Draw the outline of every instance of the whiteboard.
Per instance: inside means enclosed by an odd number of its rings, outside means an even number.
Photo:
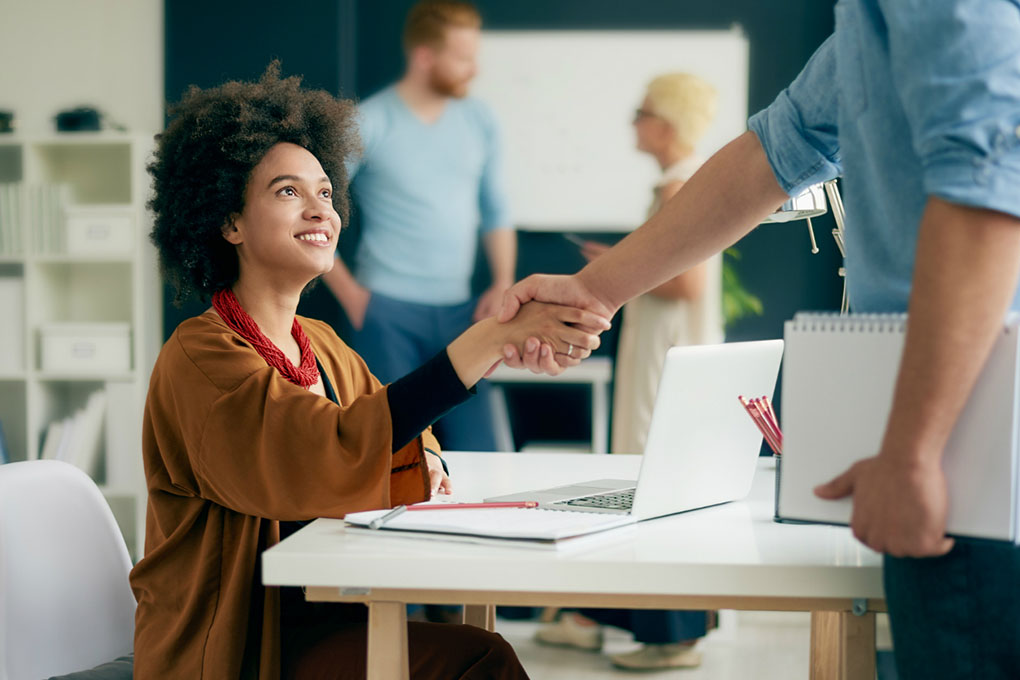
[[[704,158],[747,129],[748,41],[739,27],[723,31],[484,31],[481,43],[479,73],[471,90],[491,107],[501,127],[504,154],[503,165],[513,221],[519,228],[541,230],[627,231],[642,224],[660,171],[652,157],[637,151],[631,121],[642,100],[647,82],[664,72],[683,71],[702,77],[719,91],[718,115],[697,150]]]

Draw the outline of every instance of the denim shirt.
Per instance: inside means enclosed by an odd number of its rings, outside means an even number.
[[[920,220],[929,195],[962,205],[992,209],[1020,217],[1020,0],[840,0],[836,7],[836,31],[819,48],[793,83],[766,109],[751,118],[748,125],[761,142],[777,180],[788,194],[795,195],[808,186],[841,175],[846,214],[847,285],[852,309],[858,312],[895,312],[907,309]],[[1012,307],[1020,310],[1020,295],[1015,295]]]

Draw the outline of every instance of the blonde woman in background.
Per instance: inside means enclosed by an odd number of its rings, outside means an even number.
[[[717,255],[625,305],[616,363],[611,448],[613,453],[639,454],[643,452],[659,379],[667,350],[672,346],[719,343],[723,341],[722,290],[722,255]],[[715,116],[718,96],[712,86],[695,76],[683,73],[672,73],[657,77],[649,83],[642,105],[635,113],[634,124],[638,149],[652,156],[662,169],[662,176],[653,189],[653,200],[648,212],[649,217],[657,212],[695,172],[704,161],[694,150]],[[582,252],[590,261],[609,248],[604,244],[589,242]]]
[[[715,256],[625,305],[616,363],[612,433],[612,453],[642,454],[666,352],[672,346],[723,342],[721,254]],[[633,121],[637,149],[654,157],[663,172],[655,187],[648,217],[656,213],[695,172],[704,160],[696,154],[696,147],[715,116],[717,104],[716,89],[699,78],[685,73],[670,73],[651,80]],[[602,623],[631,631],[642,646],[634,652],[609,656],[616,667],[638,670],[700,666],[701,654],[693,645],[706,634],[708,612],[698,611],[632,610],[581,610],[577,613],[564,613],[559,621],[536,632],[537,641],[547,644],[595,650],[602,649]],[[603,254],[610,246],[588,241],[581,251],[589,261]]]

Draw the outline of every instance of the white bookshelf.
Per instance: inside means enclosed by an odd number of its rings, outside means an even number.
[[[19,229],[20,249],[13,250],[10,236],[0,254],[0,285],[8,284],[8,291],[20,289],[20,309],[0,309],[1,322],[21,330],[0,335],[0,384],[0,417],[12,461],[37,459],[50,422],[68,417],[84,405],[94,390],[105,389],[106,399],[99,462],[91,472],[108,499],[135,559],[142,554],[146,495],[141,458],[141,420],[149,374],[162,341],[162,304],[155,252],[148,239],[152,221],[145,207],[151,185],[145,167],[152,150],[152,136],[109,133],[69,133],[40,136],[0,135],[0,183],[64,184],[69,208],[111,206],[132,217],[130,246],[115,252],[69,253],[63,237],[42,250],[33,231],[37,225],[23,215],[14,228]],[[39,329],[43,324],[72,323],[123,323],[129,327],[129,370],[93,371],[44,370]]]

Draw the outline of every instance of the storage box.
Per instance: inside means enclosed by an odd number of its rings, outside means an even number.
[[[66,235],[67,253],[74,255],[131,255],[134,245],[136,223],[134,210],[131,206],[71,206],[66,209]]]
[[[128,323],[49,323],[40,326],[41,370],[48,373],[87,374],[127,374],[131,369],[130,327]]]

